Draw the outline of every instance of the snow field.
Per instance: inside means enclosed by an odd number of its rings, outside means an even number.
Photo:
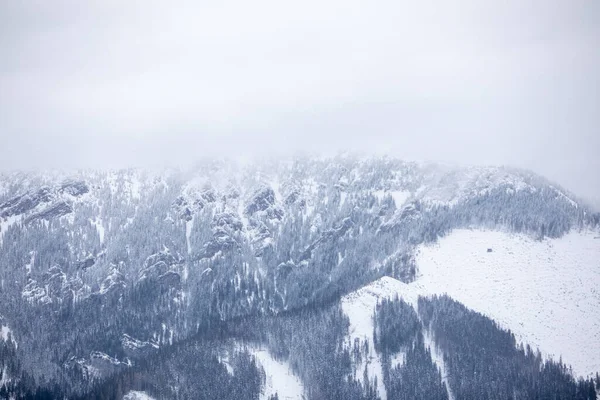
[[[600,370],[600,266],[600,240],[594,239],[598,232],[571,232],[561,238],[536,241],[524,235],[484,230],[456,230],[435,244],[427,246],[420,246],[416,259],[418,271],[417,283],[429,293],[447,294],[471,309],[483,313],[514,333],[518,340],[540,350],[543,354],[557,360],[561,357],[565,363],[571,365],[576,375],[587,376]]]
[[[414,282],[406,284],[390,277],[384,277],[342,298],[341,305],[350,322],[348,343],[352,344],[356,339],[368,341],[370,354],[357,369],[356,378],[362,382],[364,369],[367,364],[371,382],[377,376],[379,396],[386,399],[380,356],[375,352],[373,341],[373,314],[378,300],[397,295],[417,309],[418,297],[444,293],[473,310],[487,315],[505,329],[511,329],[518,341],[539,349],[544,356],[562,360],[572,367],[575,375],[588,376],[600,370],[600,268],[600,241],[598,233],[589,231],[571,232],[561,238],[538,241],[525,235],[494,231],[461,229],[454,231],[434,244],[418,246],[416,258],[418,274]],[[435,344],[429,332],[424,330],[425,344],[430,348],[433,360],[441,370],[444,383],[447,374],[441,353]],[[403,360],[403,354],[397,354],[392,361],[393,365]],[[450,398],[453,398],[451,389],[447,384]]]

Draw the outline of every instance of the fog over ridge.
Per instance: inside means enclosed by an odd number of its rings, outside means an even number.
[[[301,152],[333,155],[343,151],[361,151],[371,154],[386,154],[408,160],[427,160],[473,165],[507,165],[530,169],[600,206],[600,73],[600,3],[593,1],[509,1],[497,4],[471,0],[409,2],[311,1],[291,5],[268,0],[250,3],[231,0],[214,4],[203,2],[90,2],[6,2],[0,5],[0,50],[4,56],[0,71],[0,170],[63,168],[99,168],[144,167],[185,164],[202,157],[261,158],[270,155],[284,157]]]

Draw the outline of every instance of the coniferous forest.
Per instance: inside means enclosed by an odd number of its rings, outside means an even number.
[[[539,351],[520,344],[511,332],[447,297],[426,297],[411,305],[398,297],[382,298],[363,323],[373,327],[367,336],[351,342],[354,329],[340,299],[385,276],[408,284],[419,277],[414,255],[421,245],[435,242],[455,229],[474,227],[520,233],[539,241],[563,236],[571,231],[598,230],[600,219],[569,193],[529,172],[505,168],[451,169],[384,158],[362,160],[342,157],[320,160],[305,158],[240,167],[217,160],[200,164],[192,170],[154,174],[138,170],[77,172],[70,175],[24,173],[0,174],[0,398],[31,399],[120,399],[137,390],[157,399],[243,399],[286,398],[287,394],[274,390],[268,369],[279,363],[299,382],[305,399],[595,399],[599,379],[575,376],[562,361],[542,357]],[[269,354],[269,364],[259,356]]]

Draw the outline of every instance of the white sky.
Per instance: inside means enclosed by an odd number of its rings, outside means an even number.
[[[161,165],[186,162],[205,156],[249,157],[305,151],[330,153],[349,150],[385,153],[408,159],[433,160],[471,164],[505,164],[530,168],[600,205],[600,1],[559,0],[369,1],[163,1],[37,1],[21,0],[0,2],[0,169]]]

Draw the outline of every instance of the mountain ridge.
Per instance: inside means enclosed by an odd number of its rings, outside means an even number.
[[[164,175],[132,169],[113,172],[83,171],[69,177],[58,174],[0,174],[0,260],[2,312],[19,347],[15,350],[21,366],[37,380],[41,378],[66,381],[65,386],[80,387],[83,376],[95,375],[97,380],[143,360],[158,347],[169,346],[199,333],[213,320],[224,321],[246,316],[278,313],[331,302],[385,275],[407,282],[414,282],[418,269],[416,251],[419,245],[434,242],[456,229],[472,226],[526,233],[536,238],[560,237],[570,231],[598,226],[599,218],[567,192],[537,175],[503,167],[459,168],[381,158],[338,157],[327,159],[292,159],[239,166],[221,161],[205,162],[189,171],[168,170]],[[59,340],[61,346],[52,352],[42,349]],[[65,328],[53,335],[47,335],[48,326]],[[130,343],[152,343],[134,350]],[[30,316],[40,316],[36,323]],[[31,358],[41,348],[39,357]]]

